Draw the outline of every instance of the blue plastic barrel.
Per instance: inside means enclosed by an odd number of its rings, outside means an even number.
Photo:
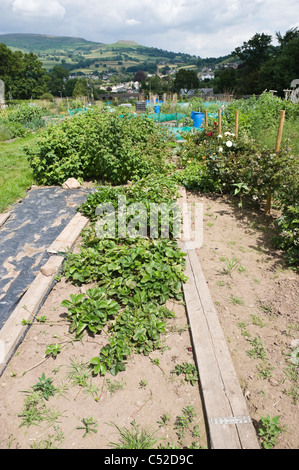
[[[159,113],[160,111],[160,106],[154,106],[154,111],[155,113]]]
[[[196,112],[191,112],[191,119],[192,119],[194,123],[194,127],[197,128],[201,127],[201,126],[204,122],[204,113]]]

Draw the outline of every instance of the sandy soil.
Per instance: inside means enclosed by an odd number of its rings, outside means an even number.
[[[34,321],[25,338],[0,379],[0,448],[24,449],[33,447],[71,449],[91,448],[110,449],[121,440],[119,429],[133,431],[132,422],[152,434],[157,440],[153,447],[176,446],[180,448],[190,446],[194,442],[201,447],[208,448],[199,384],[192,385],[179,376],[171,373],[176,365],[185,362],[194,364],[191,340],[184,304],[170,302],[167,306],[175,312],[176,318],[168,320],[163,350],[154,352],[148,357],[138,355],[129,358],[126,370],[115,377],[87,377],[83,386],[74,383],[69,375],[99,353],[100,347],[106,343],[104,335],[85,336],[82,341],[73,341],[61,302],[81,289],[70,284],[62,278],[54,287],[38,314],[47,318],[45,323]],[[296,303],[298,290],[298,275],[284,267],[281,253],[275,252],[268,241],[271,234],[271,219],[249,208],[239,211],[236,200],[187,193],[189,202],[202,202],[204,206],[204,245],[197,252],[211,292],[252,419],[257,426],[261,417],[279,415],[281,425],[287,428],[276,440],[276,449],[297,449],[299,443],[298,424],[298,380],[294,375],[290,355],[299,337]],[[24,407],[26,398],[44,372],[56,389],[55,395],[44,401],[43,420],[34,425],[24,425]],[[192,406],[196,416],[180,438],[176,424],[186,406]],[[56,343],[62,344],[62,349],[56,358],[45,356],[46,346]],[[247,353],[254,348],[254,338],[259,338],[262,345],[263,360]],[[93,418],[92,430],[85,435],[82,419]],[[222,273],[234,256],[236,258],[235,269]],[[159,359],[159,365],[154,364],[152,359]]]

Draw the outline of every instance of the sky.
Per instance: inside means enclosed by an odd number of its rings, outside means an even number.
[[[119,40],[132,40],[142,45],[177,52],[181,52],[202,57],[218,57],[229,54],[237,47],[250,39],[257,33],[264,33],[273,36],[273,45],[277,44],[275,37],[276,32],[283,34],[288,30],[299,26],[299,0],[127,0],[0,0],[0,34],[15,33],[28,33],[78,37],[97,42],[111,44]]]

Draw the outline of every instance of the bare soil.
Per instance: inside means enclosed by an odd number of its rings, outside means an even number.
[[[34,321],[21,344],[0,378],[0,449],[27,449],[33,447],[71,449],[112,449],[114,443],[120,443],[120,428],[133,431],[132,422],[158,439],[153,447],[176,446],[180,448],[190,446],[194,443],[201,448],[209,448],[200,393],[200,383],[192,385],[182,377],[172,373],[175,366],[184,362],[194,364],[191,337],[184,303],[168,302],[167,307],[175,311],[176,317],[168,320],[163,349],[146,356],[134,355],[128,359],[126,369],[115,377],[87,377],[85,384],[74,384],[70,377],[75,365],[88,363],[91,358],[98,355],[101,347],[107,342],[104,334],[93,336],[85,335],[82,341],[74,341],[61,302],[72,294],[87,289],[75,287],[62,278],[53,288],[37,316],[48,318],[45,323]],[[250,415],[257,427],[261,417],[280,415],[280,424],[287,429],[276,439],[276,449],[297,449],[299,444],[298,421],[298,382],[290,356],[299,340],[299,329],[297,305],[298,275],[284,265],[282,253],[275,251],[270,243],[272,218],[266,216],[260,211],[247,207],[240,210],[237,206],[237,200],[220,196],[210,196],[187,193],[188,202],[202,202],[204,206],[204,244],[197,252],[214,302],[247,403]],[[24,422],[24,407],[26,398],[43,373],[51,380],[57,391],[45,401],[43,420],[28,427]],[[193,406],[196,415],[181,438],[176,425],[186,406]],[[46,346],[57,343],[63,347],[56,358],[45,356]],[[85,432],[82,419],[93,418],[95,432]],[[254,338],[260,339],[259,357],[250,352],[254,347]],[[228,263],[235,258],[235,264]],[[153,359],[160,359],[156,365]]]

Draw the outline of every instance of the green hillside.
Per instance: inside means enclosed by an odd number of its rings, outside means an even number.
[[[29,52],[38,53],[42,51],[59,51],[83,49],[100,45],[101,43],[92,42],[81,38],[35,34],[20,34],[17,33],[13,34],[0,34],[0,42],[1,42],[12,48],[21,50],[24,52]]]
[[[193,67],[197,69],[206,65],[206,59],[202,59],[198,56],[174,52],[152,47],[148,47],[140,45],[134,41],[124,40],[120,40],[112,44],[106,44],[99,42],[93,42],[81,38],[71,37],[55,36],[36,34],[2,34],[0,37],[0,43],[3,43],[14,50],[20,50],[27,53],[31,52],[35,53],[43,64],[45,69],[50,70],[56,65],[61,65],[72,73],[96,73],[116,71],[124,73],[128,72],[133,73],[140,69],[150,73],[155,73],[158,65],[160,67],[167,66],[173,69],[177,69],[181,67]],[[228,59],[230,56],[220,58],[208,59],[209,64],[216,64]]]

